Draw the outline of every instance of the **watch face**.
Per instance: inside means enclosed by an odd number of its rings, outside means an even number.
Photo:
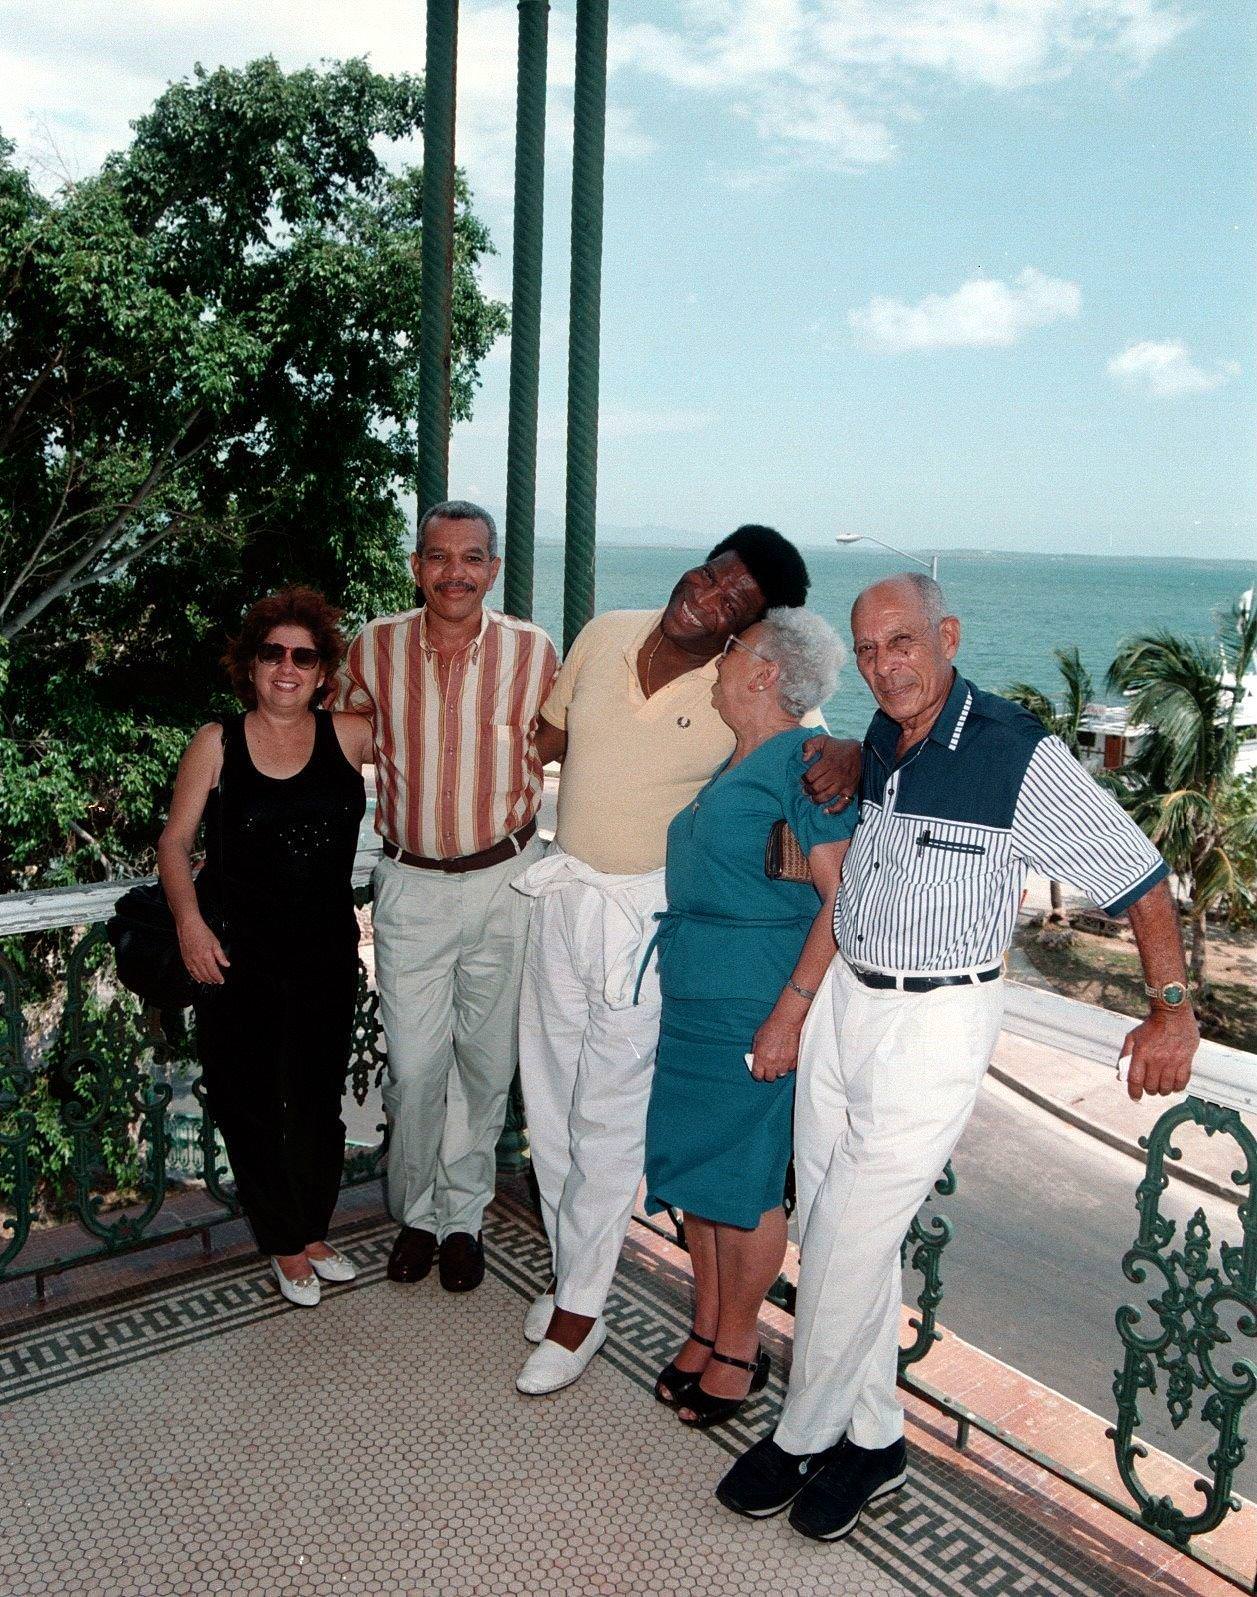
[[[1185,987],[1179,983],[1171,983],[1165,985],[1161,990],[1161,998],[1164,1003],[1171,1006],[1177,1006],[1184,1003],[1187,995]]]

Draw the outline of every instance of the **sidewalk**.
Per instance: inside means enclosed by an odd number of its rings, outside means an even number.
[[[1134,1103],[1115,1073],[1121,1036],[1137,1022],[1017,982],[1014,961],[1004,1028],[989,1067],[992,1077],[1068,1124],[1143,1163],[1146,1157],[1139,1140],[1148,1136],[1165,1110],[1179,1099],[1147,1096]],[[1236,1204],[1243,1195],[1232,1176],[1244,1157],[1231,1136],[1205,1136],[1194,1129],[1183,1133],[1184,1159],[1166,1163],[1172,1178]],[[1257,1057],[1207,1045],[1200,1069],[1224,1052],[1239,1075],[1248,1077],[1257,1102]],[[1257,1137],[1257,1112],[1242,1110],[1241,1121]],[[1055,1045],[1068,1040],[1070,1047]]]

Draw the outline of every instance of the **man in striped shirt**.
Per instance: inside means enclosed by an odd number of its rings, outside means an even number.
[[[1138,943],[1152,1012],[1127,1038],[1130,1095],[1184,1090],[1199,1037],[1187,995],[1180,927],[1163,860],[1141,832],[1033,716],[1006,700],[979,690],[953,670],[961,623],[945,614],[938,584],[915,574],[877,584],[859,596],[851,614],[856,660],[879,706],[865,740],[858,823],[835,906],[836,957],[810,1009],[801,1040],[795,1126],[795,1155],[801,1246],[793,1369],[778,1429],[739,1458],[716,1491],[724,1505],[755,1518],[793,1505],[790,1524],[806,1536],[833,1541],[853,1531],[865,1504],[898,1488],[905,1479],[903,1412],[896,1398],[901,1239],[948,1159],[971,1113],[1002,1020],[1003,961],[1029,870],[1075,883],[1111,914],[1128,914]]]
[[[401,1228],[387,1267],[391,1279],[410,1283],[427,1276],[439,1247],[441,1285],[451,1291],[471,1290],[484,1278],[480,1219],[494,1189],[495,1153],[517,1057],[518,1000],[530,901],[509,889],[513,879],[543,853],[535,828],[544,777],[534,741],[538,715],[558,669],[554,647],[540,627],[484,608],[500,567],[494,522],[488,512],[462,500],[430,508],[419,524],[411,571],[426,600],[423,609],[375,619],[354,639],[338,680],[336,705],[373,718],[377,791],[376,823],[385,855],[375,871],[373,920],[376,973],[389,1056],[384,1101],[389,1123],[388,1203]]]

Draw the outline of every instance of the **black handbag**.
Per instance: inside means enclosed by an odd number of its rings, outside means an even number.
[[[114,950],[116,971],[120,983],[148,1006],[164,1013],[186,1009],[204,985],[196,982],[183,963],[175,922],[160,881],[135,885],[118,900],[104,930]],[[225,943],[226,929],[220,910],[212,903],[210,873],[204,867],[195,882],[201,913],[221,943]],[[222,774],[216,789],[219,806],[217,881],[222,883]]]

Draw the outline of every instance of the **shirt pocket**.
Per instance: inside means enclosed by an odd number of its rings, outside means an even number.
[[[913,828],[909,838],[909,874],[924,886],[941,885],[979,876],[998,868],[1001,840],[980,829],[957,824],[924,821]]]
[[[500,792],[512,791],[526,783],[530,766],[530,751],[527,727],[516,724],[489,723],[482,734],[492,752],[494,790]]]

